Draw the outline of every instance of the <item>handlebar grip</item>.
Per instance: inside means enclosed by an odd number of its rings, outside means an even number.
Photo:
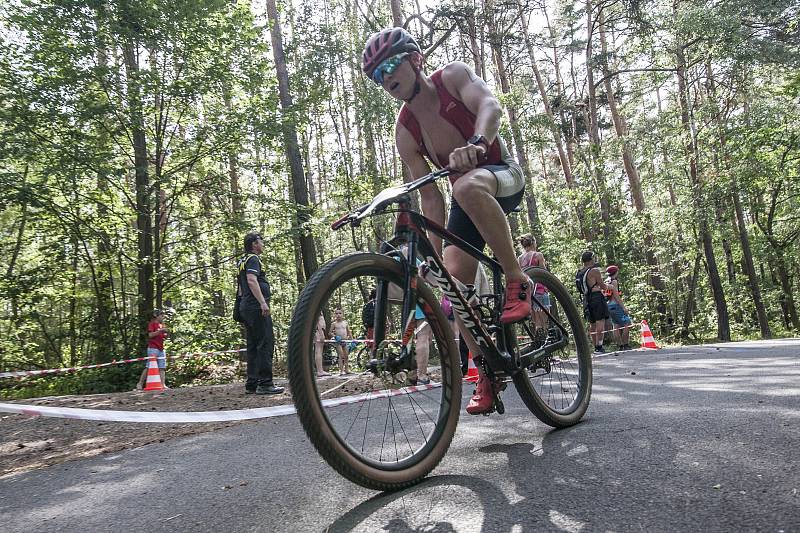
[[[351,214],[349,213],[348,213],[335,221],[331,224],[331,229],[333,230],[337,230],[348,222]]]

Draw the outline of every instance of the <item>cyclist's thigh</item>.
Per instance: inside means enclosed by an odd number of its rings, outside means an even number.
[[[446,228],[450,232],[466,241],[470,245],[481,251],[485,248],[485,241],[471,219],[455,199],[451,197],[451,201]],[[444,246],[448,247],[452,243],[446,242]],[[445,252],[445,259],[447,255]]]

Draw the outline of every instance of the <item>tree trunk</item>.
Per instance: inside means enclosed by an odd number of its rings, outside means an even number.
[[[559,57],[557,45],[557,36],[550,22],[546,2],[541,3],[541,10],[545,20],[547,29],[550,36],[553,55],[553,63],[556,83],[557,95],[560,100],[559,111],[560,124],[563,125],[567,123],[567,119],[564,111],[565,107],[566,97],[561,73]],[[573,123],[571,133],[569,136],[564,135],[568,163],[571,169],[575,167],[573,145],[576,135]],[[572,113],[573,119],[574,122],[574,113]]]
[[[244,224],[244,214],[242,204],[241,188],[239,182],[238,154],[232,146],[227,153],[228,171],[230,187],[231,201],[231,209],[234,220],[239,224]],[[229,113],[233,112],[230,94],[226,89],[224,96],[224,102],[226,109]]]
[[[684,147],[685,155],[688,161],[694,206],[698,224],[698,228],[706,260],[710,282],[717,312],[718,336],[719,341],[730,341],[730,330],[728,309],[714,253],[712,237],[708,228],[708,222],[706,216],[706,210],[703,204],[703,186],[698,173],[697,163],[698,157],[696,140],[690,118],[688,92],[686,81],[686,59],[683,44],[679,42],[675,50],[677,69],[678,86],[681,120],[685,138]]]
[[[762,298],[757,274],[755,269],[746,221],[743,210],[739,193],[738,181],[735,173],[731,173],[732,185],[731,199],[734,207],[735,221],[734,226],[737,230],[743,256],[742,261],[745,273],[748,279],[748,283],[762,339],[772,338],[768,318]],[[726,144],[727,139],[719,115],[715,113],[714,118],[718,131],[723,163],[726,171],[730,169]],[[716,101],[716,86],[714,77],[713,66],[709,58],[706,64],[710,97]]]
[[[137,306],[139,330],[139,351],[143,351],[145,340],[144,332],[153,310],[154,289],[153,280],[153,252],[152,203],[148,167],[147,147],[144,122],[137,52],[137,46],[133,36],[138,32],[130,8],[126,3],[121,22],[129,30],[123,48],[123,59],[125,66],[127,81],[127,92],[134,153],[136,205],[137,251]]]
[[[750,242],[740,198],[738,190],[734,184],[734,190],[732,195],[740,241],[742,247],[743,259],[744,264],[748,278],[748,283],[756,312],[762,339],[766,339],[771,338],[771,332],[768,319],[761,295],[757,275],[755,270]]]
[[[393,27],[399,27],[403,26],[404,19],[402,11],[402,0],[390,0],[390,5],[392,14],[393,22]]]
[[[490,34],[490,39],[494,60],[500,80],[502,94],[510,94],[511,88],[502,53],[501,40],[501,35],[498,34],[492,13],[487,13],[487,23]],[[514,143],[515,152],[519,163],[522,168],[526,182],[532,183],[533,179],[531,174],[529,161],[525,151],[522,133],[518,121],[516,108],[512,105],[507,105],[506,109]],[[535,197],[529,190],[525,197],[533,209],[533,225],[531,229],[537,236],[537,240],[541,243],[543,238],[538,217],[538,210]],[[516,231],[517,222],[515,215],[511,214],[509,218],[513,235]]]
[[[308,227],[310,220],[310,209],[308,199],[308,193],[297,136],[288,72],[283,47],[281,26],[275,0],[267,0],[267,14],[271,24],[271,36],[273,55],[277,73],[279,94],[283,116],[283,128],[284,141],[290,166],[290,180],[296,203],[296,212],[295,216],[296,230],[299,235],[302,263],[306,280],[318,269],[314,238]]]
[[[519,13],[524,39],[536,82],[548,120],[548,125],[551,131],[558,153],[560,164],[568,187],[575,188],[575,182],[570,161],[565,150],[557,120],[555,119],[544,83],[543,77],[539,69],[530,35],[528,30],[526,16],[520,6]]]
[[[622,161],[628,180],[635,210],[642,219],[644,234],[643,242],[646,262],[648,266],[648,281],[654,292],[657,304],[657,310],[663,325],[666,321],[667,306],[666,297],[666,288],[655,253],[649,243],[655,242],[652,222],[647,212],[638,169],[635,164],[631,146],[628,141],[628,129],[625,117],[620,111],[613,89],[611,73],[608,61],[608,49],[605,30],[605,18],[602,9],[598,15],[599,33],[603,57],[602,70],[608,103],[616,133],[622,148]]]
[[[485,66],[483,60],[480,47],[478,43],[476,21],[474,12],[470,12],[466,18],[466,22],[468,30],[468,35],[470,43],[470,49],[475,67],[475,71],[482,79],[486,78]]]
[[[600,139],[598,117],[596,93],[594,82],[593,69],[592,39],[593,33],[592,0],[586,0],[585,7],[587,22],[586,62],[588,91],[589,133],[590,144],[589,155],[590,163],[593,169],[600,206],[606,258],[609,263],[616,263],[610,213],[610,199],[603,172],[601,143]]]
[[[686,295],[686,305],[683,319],[683,323],[681,333],[682,340],[688,340],[689,334],[694,308],[696,287],[701,261],[701,257],[700,253],[697,253],[695,259],[691,277],[689,281],[689,286]]]
[[[782,252],[776,249],[776,262],[778,279],[781,286],[781,293],[780,298],[782,306],[785,310],[788,320],[796,331],[800,331],[800,322],[792,293],[792,285],[789,273]]]

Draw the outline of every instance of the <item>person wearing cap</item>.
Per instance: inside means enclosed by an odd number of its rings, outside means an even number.
[[[274,351],[275,337],[269,302],[271,297],[270,286],[266,279],[265,270],[260,256],[265,246],[259,233],[251,232],[244,237],[244,248],[245,254],[239,261],[238,267],[239,285],[242,291],[242,297],[239,309],[245,325],[247,345],[247,379],[245,385],[245,394],[281,394],[285,389],[274,385],[272,364]]]
[[[166,357],[164,346],[164,340],[168,334],[168,330],[164,327],[163,322],[165,315],[162,310],[156,309],[153,313],[152,317],[147,326],[147,354],[148,360],[136,386],[136,390],[142,390],[146,380],[150,357],[155,356],[157,361],[161,382],[166,389],[165,375]]]
[[[629,340],[629,334],[632,321],[627,310],[622,301],[618,278],[619,268],[615,265],[609,265],[606,269],[606,273],[608,277],[605,281],[607,288],[605,292],[606,296],[609,315],[616,329],[620,329],[620,350],[626,350],[630,349]]]

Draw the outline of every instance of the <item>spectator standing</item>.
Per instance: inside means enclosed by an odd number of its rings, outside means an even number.
[[[259,256],[263,252],[264,244],[259,233],[251,232],[244,237],[244,248],[245,254],[240,260],[238,266],[239,286],[242,292],[240,312],[245,324],[247,344],[247,380],[245,384],[245,392],[249,394],[281,394],[285,389],[274,385],[272,366],[275,340],[273,324],[269,304],[271,294],[270,287],[267,281],[263,264]]]
[[[548,323],[548,318],[544,310],[549,310],[551,305],[549,292],[543,284],[535,284],[533,290],[534,297],[541,305],[541,307],[535,304],[531,306],[534,323],[537,333],[546,331]],[[519,238],[519,242],[523,250],[521,255],[518,258],[518,262],[521,268],[535,267],[546,268],[546,262],[542,253],[537,250],[537,244],[535,238],[530,234],[526,234]]]
[[[595,353],[604,353],[603,344],[603,328],[605,320],[610,316],[603,292],[607,287],[603,281],[601,273],[596,261],[594,252],[587,251],[582,254],[581,259],[583,266],[576,274],[576,285],[583,298],[584,306],[584,315],[590,323],[589,331],[595,348]]]
[[[148,360],[137,384],[136,389],[142,391],[146,379],[149,363],[149,357],[156,356],[161,382],[166,389],[165,375],[166,357],[164,346],[164,340],[168,335],[168,330],[164,327],[163,322],[165,318],[163,311],[156,309],[147,327],[147,348],[146,353]]]
[[[626,350],[630,349],[629,340],[629,332],[632,321],[627,310],[622,301],[618,277],[619,268],[615,265],[609,265],[606,269],[606,273],[608,277],[605,282],[607,287],[606,292],[607,304],[610,317],[616,329],[620,329],[620,350]]]
[[[376,289],[372,288],[369,294],[368,302],[362,307],[362,315],[361,313],[362,324],[364,328],[364,338],[370,341],[374,340],[374,328],[376,297]],[[367,342],[370,349],[374,346],[374,342]]]
[[[348,366],[348,349],[345,343],[350,341],[353,337],[348,323],[344,317],[342,307],[337,307],[335,312],[331,327],[331,336],[335,341],[335,348],[338,354],[339,362],[340,375],[346,375],[350,374]]]
[[[315,356],[317,377],[324,377],[332,375],[324,370],[323,352],[326,339],[325,330],[326,332],[326,324],[325,319],[322,313],[320,313],[316,326],[314,337]]]
[[[417,305],[415,311],[415,318],[416,322],[415,331],[415,356],[417,368],[410,373],[410,383],[413,385],[426,385],[430,383],[430,379],[427,374],[427,370],[429,359],[431,338],[432,330],[421,307]]]

